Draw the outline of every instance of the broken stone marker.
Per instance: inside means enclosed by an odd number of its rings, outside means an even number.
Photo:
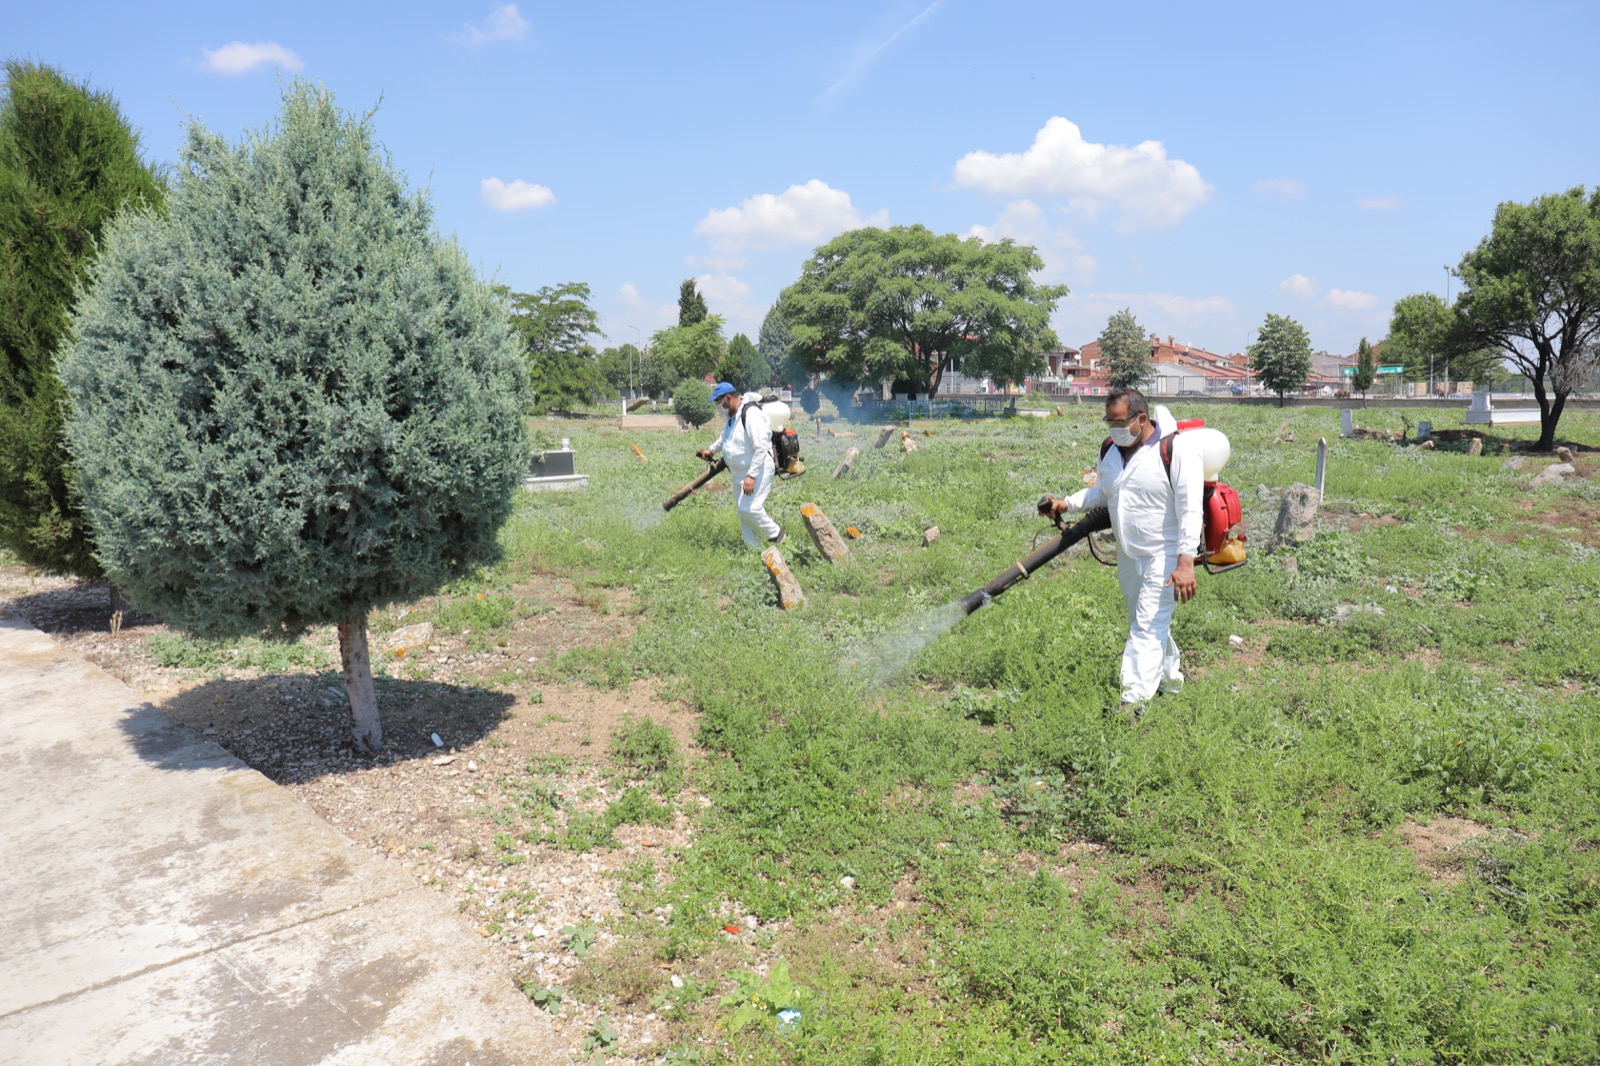
[[[770,547],[763,551],[761,558],[773,581],[779,597],[779,605],[781,609],[788,610],[802,606],[805,602],[805,596],[797,581],[777,547]]]
[[[836,468],[834,472],[833,477],[837,479],[849,472],[853,464],[859,453],[859,449],[851,446],[846,452],[841,463]]]
[[[1304,542],[1312,537],[1322,496],[1314,487],[1295,482],[1284,495],[1273,535],[1268,546],[1269,551]]]
[[[832,563],[837,563],[849,557],[848,547],[824,512],[814,503],[808,503],[801,506],[800,513],[807,530],[820,553]]]
[[[1481,455],[1483,450],[1483,444],[1482,439],[1474,437],[1471,441],[1467,453],[1468,457],[1476,457]]]
[[[917,450],[917,443],[908,432],[902,435],[901,445],[904,452],[908,454]]]
[[[932,526],[925,531],[923,538],[924,547],[930,546],[940,538],[940,529],[936,526]]]
[[[1569,447],[1564,446],[1560,446],[1555,449],[1555,454],[1561,463],[1569,464],[1573,464],[1573,454]]]
[[[890,426],[883,429],[874,447],[880,449],[884,447],[891,438],[895,432],[895,427]]]
[[[414,654],[425,651],[433,636],[433,623],[421,623],[399,628],[391,632],[384,638],[382,646],[386,651],[398,655]]]
[[[1530,484],[1536,487],[1559,483],[1564,481],[1576,479],[1578,476],[1575,467],[1571,464],[1563,463],[1549,466],[1533,478]]]

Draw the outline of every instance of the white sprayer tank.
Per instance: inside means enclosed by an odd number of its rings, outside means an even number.
[[[1186,446],[1195,450],[1201,456],[1204,481],[1216,481],[1231,455],[1231,447],[1227,437],[1221,431],[1207,427],[1200,427],[1183,431],[1178,439]]]
[[[773,432],[781,432],[786,428],[792,412],[788,404],[780,400],[773,400],[762,405],[761,409],[767,416]]]

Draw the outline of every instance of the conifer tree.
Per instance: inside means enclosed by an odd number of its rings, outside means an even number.
[[[521,352],[504,301],[475,275],[460,247],[437,236],[426,198],[409,192],[374,139],[372,120],[341,114],[326,91],[299,82],[286,88],[278,124],[235,145],[192,124],[166,214],[126,213],[108,227],[60,369],[70,404],[66,436],[102,561],[134,603],[199,636],[292,635],[318,623],[337,625],[357,748],[378,749],[382,734],[367,651],[366,618],[374,607],[415,598],[498,556],[497,536],[528,455]]]
[[[1098,338],[1102,358],[1106,365],[1110,384],[1114,387],[1140,387],[1152,378],[1154,371],[1151,343],[1145,331],[1132,313],[1129,307],[1111,315]]]
[[[679,327],[686,327],[695,325],[705,320],[709,314],[708,306],[703,296],[698,290],[694,278],[683,280],[680,286],[679,307]]]
[[[1376,378],[1376,355],[1366,338],[1362,337],[1358,345],[1356,365],[1351,380],[1352,389],[1357,392],[1365,399]]]
[[[74,290],[93,255],[101,228],[125,205],[159,206],[163,189],[154,170],[139,158],[138,142],[112,97],[71,81],[52,68],[15,60],[6,62],[5,96],[0,103],[0,542],[31,566],[91,578],[102,575],[83,516],[72,497],[67,453],[62,440],[63,395],[56,369],[58,351],[66,334]]]

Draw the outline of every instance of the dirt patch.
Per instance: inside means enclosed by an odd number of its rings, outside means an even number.
[[[1481,837],[1487,838],[1493,831],[1491,827],[1466,819],[1450,817],[1441,817],[1424,824],[1411,821],[1403,822],[1396,831],[1403,844],[1425,870],[1438,880],[1453,884],[1464,878],[1463,858],[1455,849],[1464,842]]]
[[[618,940],[605,923],[626,912],[619,895],[625,877],[654,878],[668,870],[672,850],[688,842],[691,817],[704,802],[694,787],[696,716],[643,681],[611,689],[549,679],[548,663],[575,647],[626,638],[635,611],[627,591],[577,590],[570,582],[537,575],[498,592],[519,605],[516,621],[488,632],[438,627],[426,647],[398,657],[381,650],[384,632],[441,608],[433,598],[373,620],[373,654],[387,675],[377,679],[387,744],[376,758],[355,752],[338,667],[337,637],[331,627],[314,631],[297,646],[222,646],[188,641],[148,614],[128,613],[114,635],[107,587],[0,567],[0,614],[19,615],[287,789],[357,843],[406,868],[421,883],[446,896],[463,916],[462,935],[485,939],[507,982],[534,990],[568,985],[587,956]],[[605,811],[630,788],[650,789],[615,768],[607,752],[624,723],[646,718],[666,728],[689,765],[688,784],[675,795],[655,800],[667,823],[604,825]],[[648,1008],[606,1016],[624,1048],[646,1053],[665,1035],[665,1023]],[[601,1012],[569,996],[555,1022],[574,1053]],[[574,825],[604,841],[587,844]]]
[[[1395,516],[1389,515],[1375,516],[1364,511],[1345,516],[1343,525],[1346,532],[1357,533],[1370,528],[1386,528],[1400,526],[1405,524],[1403,520]]]

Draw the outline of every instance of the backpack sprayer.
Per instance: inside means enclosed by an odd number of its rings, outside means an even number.
[[[772,395],[756,400],[747,400],[740,404],[741,419],[747,406],[753,403],[767,414],[771,431],[770,445],[774,459],[776,475],[780,480],[789,480],[805,473],[805,465],[799,453],[800,449],[798,434],[787,425],[792,413],[788,404]],[[710,461],[706,471],[663,502],[663,509],[668,512],[708,483],[728,467],[722,457]]]
[[[1196,556],[1209,573],[1221,573],[1245,564],[1245,535],[1237,529],[1243,516],[1236,491],[1217,479],[1231,454],[1231,447],[1224,433],[1204,427],[1203,420],[1179,421],[1178,428],[1199,451],[1204,481],[1202,543],[1195,546]],[[1068,527],[1061,516],[1053,513],[1052,498],[1045,494],[1038,503],[1040,514],[1049,514],[1062,535],[1009,567],[986,584],[958,601],[964,615],[970,615],[1043,567],[1076,543],[1112,527],[1107,507],[1090,508],[1079,521]],[[1174,435],[1165,437],[1158,445],[1169,479]],[[1090,550],[1099,561],[1114,565],[1115,560],[1103,559],[1090,539]]]

